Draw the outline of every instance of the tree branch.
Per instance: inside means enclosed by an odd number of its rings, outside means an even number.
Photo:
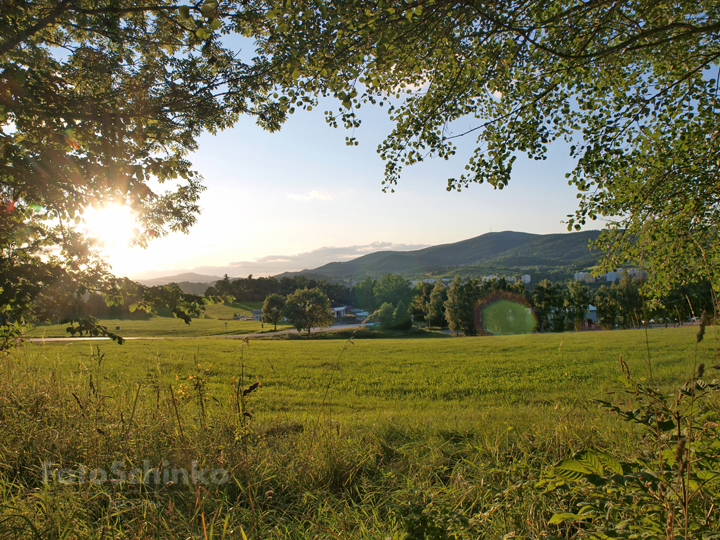
[[[32,36],[46,27],[54,23],[58,16],[71,8],[76,0],[61,0],[61,2],[44,17],[38,20],[36,24],[18,33],[7,41],[0,45],[0,57],[4,56],[9,52]]]

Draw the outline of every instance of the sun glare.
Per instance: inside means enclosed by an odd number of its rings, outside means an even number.
[[[137,227],[132,211],[127,206],[115,205],[109,205],[101,209],[89,208],[83,216],[85,233],[90,236],[95,237],[103,243],[102,251],[112,259],[114,254],[118,252],[126,251]]]

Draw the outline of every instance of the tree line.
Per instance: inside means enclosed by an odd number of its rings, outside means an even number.
[[[545,279],[529,290],[522,282],[512,283],[503,278],[481,281],[475,278],[464,279],[457,275],[447,286],[441,279],[433,283],[421,282],[412,287],[410,282],[401,276],[388,273],[377,280],[369,277],[352,286],[299,276],[277,279],[272,277],[231,279],[226,276],[205,292],[213,296],[231,296],[240,301],[264,301],[263,316],[266,321],[275,324],[284,317],[293,322],[307,320],[307,314],[297,315],[300,311],[290,307],[311,301],[324,307],[318,312],[329,312],[331,301],[344,305],[352,305],[374,314],[382,327],[389,329],[407,329],[416,321],[425,321],[429,327],[446,327],[457,333],[475,335],[482,330],[477,311],[478,304],[485,301],[505,300],[524,305],[534,314],[537,332],[556,332],[585,328],[588,321],[589,308],[592,304],[596,309],[598,324],[606,329],[638,327],[650,320],[666,324],[680,324],[692,317],[699,317],[703,311],[713,313],[713,293],[709,281],[677,287],[659,301],[647,302],[643,295],[642,282],[625,273],[618,282],[592,291],[585,283],[573,280],[563,283],[553,283]],[[315,316],[310,326],[304,323],[298,329],[307,329],[322,322],[333,323]]]

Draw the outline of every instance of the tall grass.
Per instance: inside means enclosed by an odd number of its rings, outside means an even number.
[[[613,374],[593,355],[582,356],[592,339],[600,349],[602,335],[631,340],[639,334],[610,333],[598,335],[451,340],[334,342],[236,342],[132,343],[120,347],[30,346],[0,360],[0,538],[243,538],[443,538],[555,537],[568,529],[548,522],[566,504],[561,492],[545,493],[535,485],[549,467],[587,447],[608,448],[625,457],[637,451],[636,429],[618,422],[586,401],[593,388],[610,387]],[[87,482],[93,469],[111,470],[113,462],[121,462],[123,470],[157,468],[145,484]],[[165,469],[191,469],[194,460],[199,468],[226,470],[228,482],[195,484],[162,480]],[[671,382],[671,369],[683,360],[685,332],[657,335],[657,340],[667,340],[670,360],[654,374]],[[62,484],[56,474],[66,468],[81,474],[86,467],[84,483]],[[642,353],[642,342],[628,348]]]

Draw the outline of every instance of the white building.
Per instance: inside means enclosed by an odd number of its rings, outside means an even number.
[[[595,281],[595,277],[589,272],[578,272],[574,274],[574,279],[578,281],[582,281],[588,283],[594,283]]]
[[[331,311],[333,311],[334,316],[336,319],[344,317],[346,314],[346,306],[341,306],[339,307],[331,307]]]
[[[611,271],[604,274],[605,280],[608,282],[612,282],[617,281],[620,277],[620,273],[622,269],[621,269],[617,271]]]
[[[262,321],[262,310],[252,310],[252,319],[255,321]]]
[[[410,283],[412,287],[416,286],[417,284],[422,283],[434,284],[437,280],[436,278],[426,278],[422,280],[411,280]]]
[[[637,268],[631,268],[626,270],[629,275],[635,279],[645,280],[649,278],[647,272],[641,269]]]
[[[522,275],[520,278],[523,284],[529,284],[531,281],[531,276],[526,274],[527,275]]]

